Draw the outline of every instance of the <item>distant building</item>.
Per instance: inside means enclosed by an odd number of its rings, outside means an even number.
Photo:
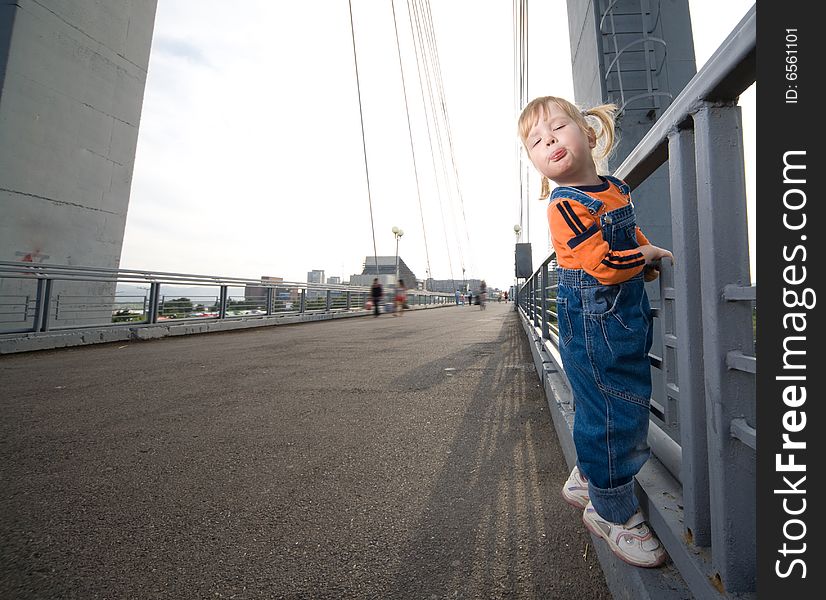
[[[323,284],[325,281],[325,276],[324,278],[325,270],[313,270],[307,273],[307,283],[312,283]]]
[[[261,302],[265,301],[267,293],[267,287],[264,286],[246,285],[244,293],[245,299],[248,302],[254,301]],[[261,283],[269,286],[276,285],[283,282],[283,277],[261,276]],[[288,290],[284,288],[279,289],[274,292],[276,299],[279,294],[287,294]]]
[[[442,280],[430,279],[427,280],[427,289],[430,291],[452,293],[458,290],[464,293],[468,288],[476,293],[480,289],[481,279],[464,279],[458,278],[456,279],[446,279]]]
[[[373,279],[378,277],[381,284],[386,287],[395,285],[396,281],[396,256],[365,256],[364,267],[362,273],[351,275],[350,280],[350,285],[363,286],[368,286],[372,285]],[[417,286],[417,278],[410,268],[409,268],[399,256],[398,263],[399,278],[403,280],[408,289],[415,289]]]
[[[340,285],[341,283],[341,277],[335,276],[331,276],[327,278],[327,284],[336,285]]]

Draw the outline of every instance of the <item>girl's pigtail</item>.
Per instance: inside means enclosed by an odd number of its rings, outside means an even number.
[[[541,179],[541,187],[539,200],[546,200],[550,195],[550,185],[548,177],[542,176]]]
[[[602,159],[608,157],[611,153],[616,143],[615,122],[615,114],[618,107],[614,104],[603,104],[589,109],[582,112],[583,117],[592,116],[596,118],[600,123],[601,127],[597,133],[597,139],[605,138],[597,157]]]

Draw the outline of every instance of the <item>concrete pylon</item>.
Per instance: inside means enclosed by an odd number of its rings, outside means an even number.
[[[0,259],[68,265],[82,265],[113,268],[119,265],[127,212],[157,1],[21,0],[0,6],[0,215]]]

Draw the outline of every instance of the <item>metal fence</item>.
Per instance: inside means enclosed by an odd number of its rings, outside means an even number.
[[[750,279],[742,132],[738,96],[755,81],[756,18],[753,7],[699,73],[695,76],[615,173],[635,188],[667,161],[669,168],[674,264],[664,264],[658,282],[661,301],[652,311],[658,325],[660,355],[650,354],[653,382],[649,441],[654,456],[674,478],[650,476],[638,483],[651,522],[693,595],[698,598],[749,597],[756,592],[756,453],[755,350],[756,290]],[[552,253],[518,291],[519,310],[560,370],[556,301],[556,259]],[[665,505],[660,494],[677,500]]]
[[[162,272],[36,264],[17,262],[0,262],[0,335],[23,334],[73,329],[149,325],[165,322],[194,322],[310,313],[367,312],[366,304],[370,296],[370,287],[259,280]],[[453,294],[407,289],[407,304],[413,308],[455,303]]]

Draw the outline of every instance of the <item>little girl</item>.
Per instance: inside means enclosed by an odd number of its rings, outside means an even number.
[[[635,566],[652,567],[662,564],[667,554],[644,520],[634,493],[634,477],[650,455],[647,439],[651,385],[649,353],[652,341],[650,307],[643,281],[656,278],[655,263],[666,257],[673,259],[671,252],[650,244],[637,225],[628,185],[616,178],[598,175],[594,154],[604,159],[614,144],[614,105],[602,105],[583,112],[565,99],[549,96],[535,99],[526,106],[518,120],[519,135],[535,168],[542,174],[542,197],[551,196],[547,213],[558,264],[557,309],[560,353],[575,402],[574,439],[578,460],[561,493],[567,502],[584,509],[583,520],[590,531],[604,539],[619,558]],[[588,123],[587,116],[599,125],[599,133]],[[601,151],[597,151],[597,141],[606,138]],[[549,179],[559,186],[549,192]]]

